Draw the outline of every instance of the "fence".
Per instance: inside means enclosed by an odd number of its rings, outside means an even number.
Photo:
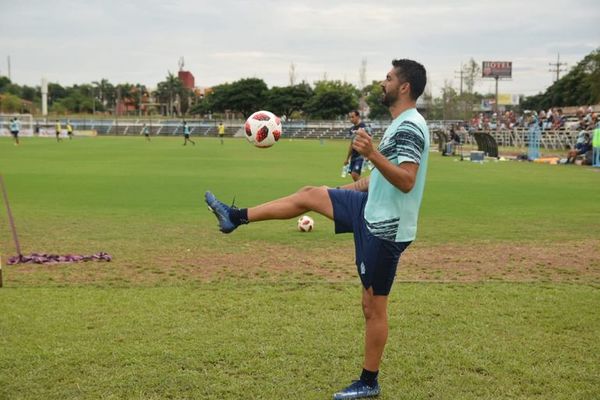
[[[151,135],[169,136],[182,134],[182,120],[164,119],[153,119],[148,117],[135,119],[84,119],[72,118],[68,119],[74,127],[75,134],[79,131],[96,131],[98,135],[140,135],[145,123]],[[349,139],[349,124],[346,120],[326,121],[312,121],[295,120],[283,122],[284,138],[308,139],[312,138],[321,139]],[[527,128],[517,128],[510,130],[492,130],[465,132],[461,133],[463,143],[476,145],[474,133],[486,133],[491,135],[500,147],[528,147],[532,139]],[[540,148],[552,150],[562,150],[573,147],[577,138],[578,130],[558,130],[556,131],[542,131],[540,137]],[[195,120],[187,119],[193,136],[216,136],[218,132],[217,127],[220,120]],[[54,134],[55,119],[34,119],[32,123],[33,127],[32,131],[47,132]],[[226,136],[243,136],[243,120],[225,120]],[[455,121],[428,121],[432,143],[437,143],[436,130],[447,132],[448,127]],[[391,121],[368,121],[367,124],[370,128],[374,138],[379,139]],[[0,119],[0,135],[9,135],[9,119]],[[67,118],[62,118],[60,121],[64,129]]]

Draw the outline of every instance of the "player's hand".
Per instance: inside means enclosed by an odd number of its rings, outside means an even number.
[[[371,137],[363,128],[359,128],[357,132],[352,145],[353,149],[355,150],[363,156],[367,158],[374,150]]]

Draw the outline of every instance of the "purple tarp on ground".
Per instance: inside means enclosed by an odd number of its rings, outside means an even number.
[[[68,263],[86,261],[105,261],[110,262],[113,257],[109,254],[104,252],[100,252],[92,255],[76,255],[72,254],[64,255],[47,254],[43,253],[42,254],[34,253],[27,255],[16,256],[9,258],[7,264],[12,265],[22,263],[33,263],[37,264],[56,263]]]

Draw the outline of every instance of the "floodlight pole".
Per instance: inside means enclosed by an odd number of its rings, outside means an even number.
[[[12,214],[10,207],[8,198],[5,186],[2,175],[0,173],[0,185],[2,189],[3,196],[6,207],[7,212],[15,245],[19,258],[22,258],[22,255],[18,238]]]

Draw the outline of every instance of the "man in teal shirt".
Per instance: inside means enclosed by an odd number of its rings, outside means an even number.
[[[16,117],[11,120],[10,125],[10,131],[15,141],[15,145],[18,146],[19,144],[19,135],[21,123]]]
[[[374,169],[370,176],[336,189],[325,186],[303,188],[292,195],[253,207],[241,209],[223,204],[210,192],[206,192],[204,199],[217,218],[220,229],[223,233],[230,233],[240,225],[265,220],[294,218],[308,211],[315,211],[335,221],[335,233],[353,233],[356,252],[356,267],[363,286],[362,295],[363,312],[365,320],[365,346],[363,368],[360,379],[342,390],[334,394],[334,399],[355,399],[376,396],[380,393],[377,377],[388,333],[387,306],[388,296],[392,286],[400,256],[415,238],[418,215],[424,187],[429,147],[429,133],[425,120],[416,109],[416,100],[423,93],[426,83],[426,71],[422,65],[412,60],[392,60],[392,68],[381,83],[383,93],[382,102],[389,110],[393,120],[383,136],[379,146],[375,148],[368,133],[363,128],[357,131],[352,148],[373,163]]]
[[[195,142],[192,140],[190,138],[191,131],[185,120],[183,123],[184,142],[184,146],[186,145],[188,141],[192,143],[195,147]]]

